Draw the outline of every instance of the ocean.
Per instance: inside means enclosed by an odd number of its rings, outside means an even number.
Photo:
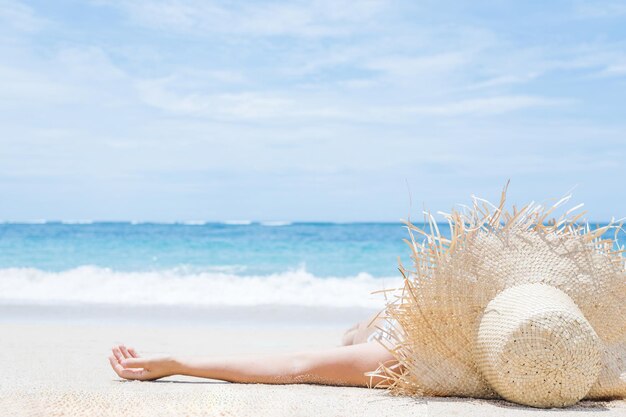
[[[326,307],[377,307],[383,304],[382,297],[371,292],[396,286],[402,281],[397,269],[399,260],[410,266],[409,249],[402,239],[409,237],[406,229],[402,223],[333,223],[245,222],[215,223],[193,222],[167,224],[130,222],[43,222],[27,224],[0,223],[0,303],[7,304],[73,305],[77,304],[222,306],[288,305]],[[448,225],[442,223],[439,228],[444,235],[449,233]],[[626,242],[622,233],[621,244]]]

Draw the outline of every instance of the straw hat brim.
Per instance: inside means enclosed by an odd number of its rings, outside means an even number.
[[[537,401],[541,385],[534,392],[521,390],[521,394],[512,401],[535,406],[564,406],[583,398],[591,399],[626,398],[626,272],[624,260],[615,239],[607,239],[603,237],[615,224],[593,230],[579,219],[583,216],[570,209],[559,218],[548,221],[548,217],[569,199],[565,198],[548,208],[532,204],[510,211],[505,209],[506,187],[499,205],[495,206],[474,197],[473,206],[445,215],[450,227],[450,238],[441,235],[432,216],[426,215],[428,230],[422,230],[407,221],[414,267],[411,271],[399,266],[405,278],[403,287],[393,293],[385,311],[389,325],[391,342],[388,347],[400,365],[392,368],[382,367],[375,373],[379,382],[398,394],[438,396],[501,397],[515,387],[494,386],[494,380],[485,374],[487,368],[480,360],[479,329],[488,305],[507,289],[530,284],[540,284],[555,291],[571,300],[571,304],[559,311],[574,321],[579,320],[581,324],[573,327],[583,329],[579,336],[589,346],[588,359],[580,358],[587,351],[576,348],[576,341],[570,333],[560,336],[558,343],[566,344],[573,354],[572,360],[581,359],[590,375],[579,376],[588,385],[583,394],[569,374],[558,380],[566,387],[545,401]],[[551,323],[555,332],[572,324],[566,321]],[[540,318],[529,318],[518,312],[520,321],[529,325]],[[546,355],[556,352],[555,348],[546,348]],[[558,304],[557,296],[547,301]],[[416,233],[425,237],[421,241],[416,238]],[[547,379],[551,378],[547,367],[545,371]],[[539,296],[530,292],[530,298]]]

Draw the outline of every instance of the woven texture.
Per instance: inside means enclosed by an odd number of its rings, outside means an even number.
[[[487,305],[478,329],[476,349],[476,361],[478,368],[491,387],[507,400],[539,407],[556,407],[572,405],[585,396],[598,377],[601,367],[601,346],[598,336],[570,297],[556,288],[543,284],[522,284],[503,291]]]
[[[427,215],[428,233],[407,222],[414,266],[411,271],[399,266],[405,278],[403,288],[392,292],[386,310],[386,317],[391,327],[389,348],[398,362],[397,366],[380,368],[375,375],[396,394],[438,396],[503,397],[519,403],[540,407],[568,405],[582,398],[593,399],[626,397],[626,273],[624,260],[614,239],[602,239],[613,225],[594,230],[579,221],[583,213],[574,215],[575,207],[556,219],[548,220],[551,214],[566,202],[567,197],[548,209],[531,203],[520,209],[504,210],[506,189],[498,207],[475,197],[472,206],[444,215],[451,227],[450,239],[441,236],[432,216]],[[484,314],[490,302],[494,313]],[[509,317],[500,322],[493,314]],[[519,288],[508,295],[504,290]],[[414,234],[421,234],[425,239],[418,240]],[[543,284],[540,286],[523,287],[527,284]],[[531,378],[527,375],[531,370],[536,374]]]

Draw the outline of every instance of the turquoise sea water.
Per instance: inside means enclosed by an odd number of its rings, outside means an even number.
[[[369,293],[399,284],[398,258],[409,265],[409,249],[403,241],[409,235],[402,223],[266,223],[243,222],[239,224],[208,223],[170,224],[142,223],[104,223],[70,224],[59,222],[48,222],[40,224],[0,224],[0,303],[90,303],[230,305],[286,304],[340,306],[373,306],[378,302]],[[447,224],[439,224],[442,234],[447,235],[449,231]],[[623,233],[619,239],[623,245],[626,239]]]
[[[0,268],[29,267],[56,272],[87,265],[122,271],[150,271],[175,268],[185,269],[191,272],[216,271],[259,275],[283,272],[292,269],[304,268],[315,276],[351,276],[363,272],[376,276],[387,276],[395,274],[398,256],[408,252],[402,240],[407,234],[401,223],[368,223],[346,224],[318,223],[223,224],[219,223],[197,224],[142,224],[120,223],[65,224],[59,222],[40,224],[0,224]]]

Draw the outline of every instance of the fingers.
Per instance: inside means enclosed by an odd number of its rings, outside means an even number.
[[[141,358],[126,358],[128,359],[124,359],[119,363],[125,368],[144,368],[148,367],[151,361],[147,359]]]
[[[116,357],[110,355],[109,359],[111,366],[118,376],[122,377],[123,372],[124,374],[124,369],[118,361]]]
[[[122,367],[114,356],[109,356],[109,361],[113,370],[120,376],[120,374],[123,370],[123,368]]]
[[[119,351],[125,359],[126,358],[138,358],[139,356],[134,348],[128,348],[124,345],[119,345],[113,348],[114,349],[119,350]]]
[[[144,368],[150,363],[150,359],[139,358],[134,350],[133,351],[135,356],[132,355],[127,348],[123,345],[119,345],[112,348],[113,354],[119,365],[121,365],[123,369],[130,368]]]
[[[143,369],[128,369],[123,367],[119,362],[115,356],[110,356],[109,359],[111,365],[116,374],[122,378],[132,380],[140,380],[145,379],[145,373]]]
[[[125,359],[126,358],[130,358],[132,357],[129,351],[125,345],[119,345],[119,348],[121,352]]]
[[[112,349],[112,353],[119,363],[120,362],[125,359],[124,355],[123,355],[119,346],[114,346]]]
[[[140,358],[136,351],[132,348],[128,348],[123,345],[113,346],[112,351],[113,355],[108,358],[112,367],[116,374],[122,378],[132,380],[147,380],[154,379],[154,377],[150,378],[151,372],[147,367],[152,361],[148,359]]]
[[[132,348],[128,348],[128,352],[130,353],[131,357],[135,358],[139,358],[139,356],[134,348],[130,347]]]

